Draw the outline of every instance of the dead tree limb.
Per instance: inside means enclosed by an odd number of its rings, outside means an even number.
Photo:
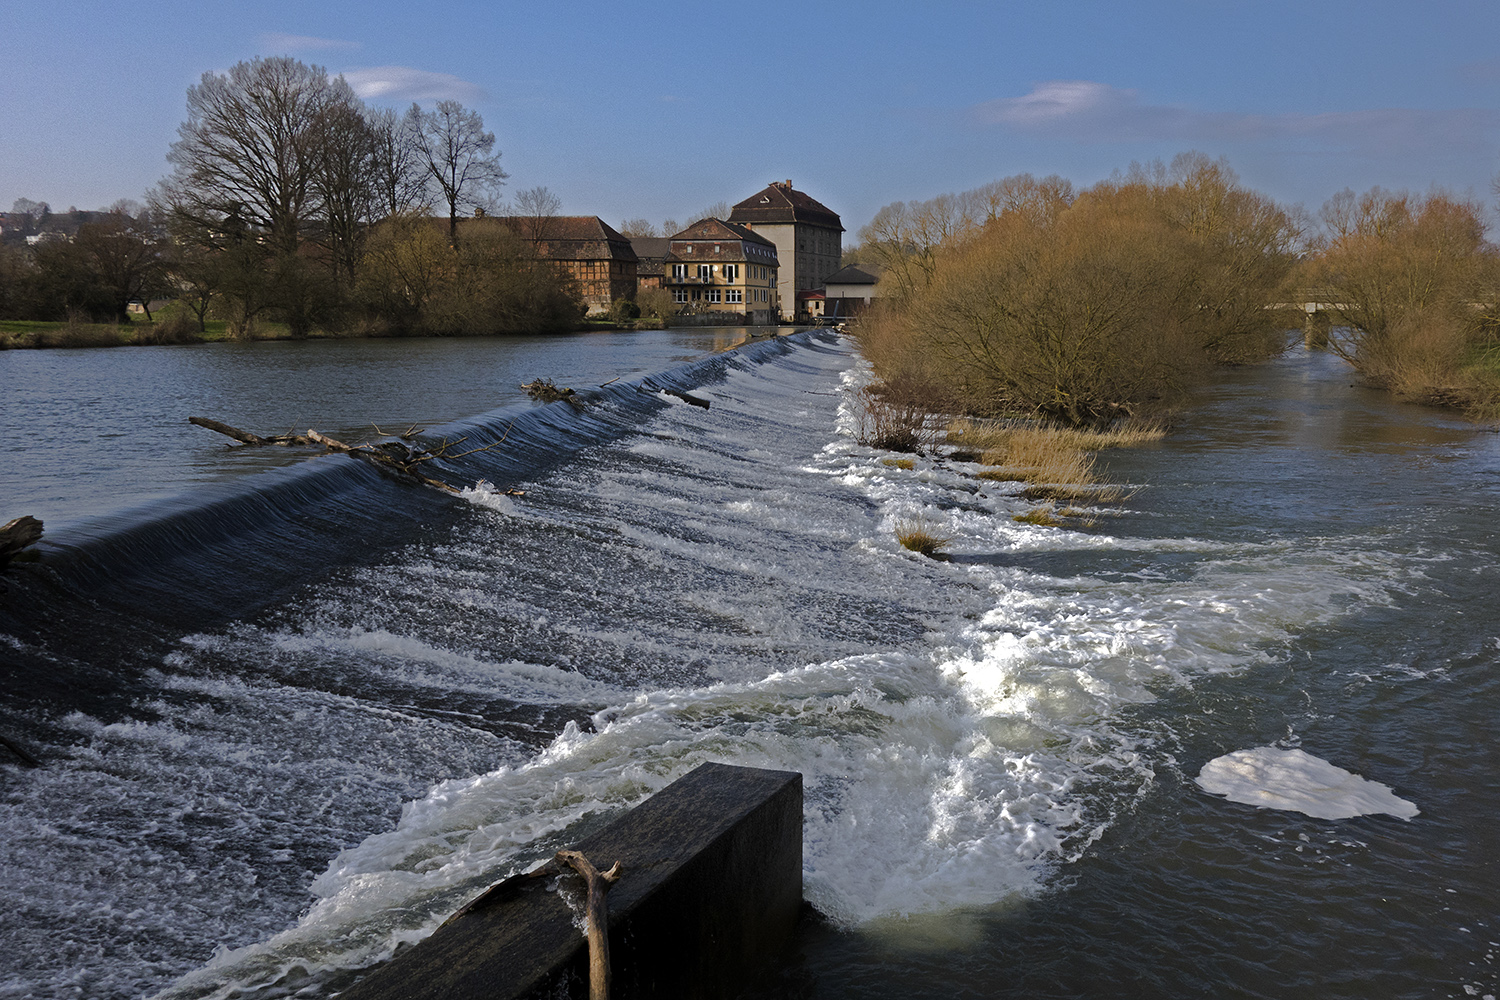
[[[198,417],[189,417],[189,422],[232,438],[248,446],[293,446],[310,447],[313,443],[305,435],[292,434],[261,436],[208,418]]]
[[[491,450],[505,443],[514,425],[513,420],[501,438],[487,445],[458,452],[451,450],[466,441],[466,437],[451,440],[445,439],[432,449],[412,445],[409,438],[416,433],[415,425],[397,440],[351,445],[310,428],[305,435],[290,434],[265,437],[206,418],[190,417],[190,423],[224,434],[249,446],[286,445],[318,447],[364,459],[421,483],[452,493],[460,491],[447,483],[424,474],[421,470],[422,464],[437,459],[456,459]],[[512,495],[522,495],[516,491],[507,490]]]
[[[587,887],[587,930],[590,960],[590,1000],[608,1000],[611,975],[608,938],[608,910],[606,894],[613,883],[620,877],[622,866],[618,861],[606,872],[599,872],[580,851],[562,850],[555,855],[555,860],[570,867],[584,879]]]

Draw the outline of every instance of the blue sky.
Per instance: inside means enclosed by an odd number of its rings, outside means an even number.
[[[788,179],[841,214],[851,235],[883,204],[961,190],[1019,172],[1060,173],[1084,187],[1130,165],[1192,149],[1227,158],[1246,184],[1283,202],[1315,210],[1341,187],[1444,188],[1494,203],[1489,181],[1500,171],[1500,4],[1493,0],[1259,3],[1176,0],[1141,2],[673,3],[468,3],[314,0],[92,2],[0,0],[0,210],[22,197],[91,209],[141,195],[167,172],[165,154],[184,115],[186,89],[203,74],[258,55],[290,55],[344,74],[368,102],[398,106],[453,97],[479,110],[498,140],[511,191],[544,184],[562,198],[565,213],[684,220],[709,203],[739,201],[774,179]]]

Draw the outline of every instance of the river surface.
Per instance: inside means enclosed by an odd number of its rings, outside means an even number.
[[[433,466],[457,496],[397,481],[342,455],[247,474],[224,467],[251,454],[216,454],[212,482],[145,510],[83,512],[50,486],[61,528],[37,563],[11,568],[0,596],[1,732],[24,740],[47,764],[36,770],[0,763],[0,997],[325,996],[433,927],[487,885],[544,857],[708,759],[803,773],[805,895],[818,914],[765,997],[1492,997],[1498,993],[1500,622],[1500,436],[1356,386],[1338,360],[1299,350],[1270,365],[1227,371],[1159,445],[1103,453],[1111,479],[1139,488],[1092,523],[1052,529],[1013,521],[1033,505],[941,454],[900,469],[854,439],[863,364],[849,341],[816,333],[638,368],[570,339],[571,361],[442,356],[377,392],[328,364],[309,426],[429,425],[429,440],[461,437],[493,449]],[[139,366],[111,379],[105,351],[59,356],[50,397],[29,384],[26,424],[41,441],[78,434],[67,361],[85,357],[100,406],[132,393]],[[572,408],[439,393],[444,382],[483,383],[544,377],[581,385],[628,374]],[[1323,770],[1267,771],[1226,797],[1198,784],[1206,765],[1237,752],[1341,768],[1368,781],[1332,787]],[[304,423],[204,389],[189,373],[177,390],[205,415],[267,431]],[[916,517],[953,539],[948,562],[901,550],[894,527]],[[73,478],[114,475],[110,448],[83,447],[69,459]],[[713,404],[695,408],[659,389],[688,390]],[[116,485],[120,509],[140,495]]]

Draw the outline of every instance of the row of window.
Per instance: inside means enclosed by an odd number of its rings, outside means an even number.
[[[743,304],[745,300],[743,289],[703,289],[673,288],[673,300],[678,303],[686,303],[690,301],[706,301],[711,304]],[[765,289],[750,289],[751,301],[764,303],[769,302],[769,292]]]
[[[672,278],[679,280],[688,278],[690,266],[696,268],[695,275],[698,281],[710,281],[716,267],[720,270],[723,280],[730,283],[737,282],[740,278],[741,265],[737,264],[711,265],[707,264],[691,265],[676,262],[672,266]],[[750,277],[767,281],[771,269],[756,265],[749,265]]]

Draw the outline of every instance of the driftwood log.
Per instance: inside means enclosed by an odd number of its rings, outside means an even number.
[[[563,850],[556,853],[552,864],[533,874],[551,874],[557,871],[557,865],[567,865],[584,879],[587,889],[586,910],[590,965],[590,1000],[608,1000],[610,990],[611,974],[609,952],[607,891],[621,875],[622,865],[618,860],[608,871],[599,872],[580,851]]]
[[[458,488],[425,474],[424,464],[437,459],[453,459],[491,450],[506,442],[510,431],[509,426],[502,438],[488,445],[457,452],[452,450],[468,439],[444,440],[435,448],[430,449],[411,444],[409,439],[415,435],[415,429],[408,430],[399,440],[388,440],[377,444],[365,443],[351,445],[310,428],[305,435],[294,434],[263,436],[204,417],[190,417],[188,422],[232,438],[247,446],[257,447],[270,445],[316,447],[357,457],[426,485],[452,493],[460,492]],[[523,491],[507,490],[508,495],[524,495]]]
[[[2,569],[24,549],[34,544],[43,536],[43,522],[31,516],[22,516],[0,526],[0,569]]]

